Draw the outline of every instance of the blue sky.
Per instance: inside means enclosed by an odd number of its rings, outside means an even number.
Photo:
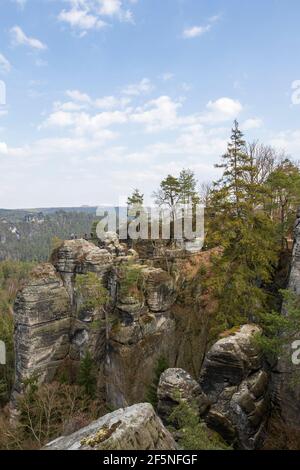
[[[0,105],[0,208],[115,204],[135,187],[141,188],[148,200],[162,178],[169,173],[178,174],[183,167],[194,169],[199,183],[216,177],[214,166],[225,149],[233,119],[238,118],[248,140],[257,139],[285,150],[296,159],[300,158],[300,34],[299,30],[300,0],[126,0],[0,0],[0,79],[6,86],[6,104]]]

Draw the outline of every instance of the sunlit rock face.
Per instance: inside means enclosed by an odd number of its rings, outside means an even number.
[[[176,450],[176,445],[174,439],[155,413],[153,407],[147,403],[141,403],[124,409],[120,409],[112,413],[106,415],[69,436],[64,436],[59,438],[45,446],[45,450]]]
[[[200,385],[212,404],[205,418],[207,424],[216,431],[228,442],[238,448],[247,449],[253,449],[259,446],[261,441],[269,413],[270,401],[268,390],[269,378],[268,374],[264,369],[263,358],[258,348],[253,340],[255,335],[260,333],[260,329],[254,325],[244,325],[234,333],[216,342],[209,351],[206,356],[200,376]]]

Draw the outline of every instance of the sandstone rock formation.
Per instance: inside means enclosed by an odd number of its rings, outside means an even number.
[[[161,269],[136,264],[133,268],[140,273],[140,288],[134,287],[134,292],[123,292],[121,280],[116,299],[116,308],[114,314],[114,322],[110,331],[107,370],[107,394],[111,405],[116,407],[127,406],[146,398],[147,389],[152,382],[155,365],[160,357],[165,357],[170,363],[174,362],[174,321],[171,317],[170,309],[176,299],[176,289],[171,276]]]
[[[272,375],[273,393],[273,400],[275,408],[279,413],[288,433],[300,435],[300,369],[298,364],[293,364],[292,357],[293,352],[292,343],[300,340],[300,331],[295,331],[294,337],[290,339],[277,363]],[[294,229],[294,242],[288,288],[295,294],[300,297],[300,210],[299,208]],[[285,306],[283,306],[283,315],[287,314]]]
[[[61,278],[51,264],[43,264],[34,269],[25,286],[18,294],[15,303],[15,342],[16,366],[15,393],[21,393],[23,381],[35,372],[40,374],[40,381],[51,381],[60,362],[67,356],[69,349],[69,334],[71,326],[71,308],[69,296]]]
[[[253,449],[258,446],[264,430],[269,410],[269,400],[268,387],[269,377],[263,366],[262,357],[258,349],[253,342],[254,335],[260,333],[260,329],[254,325],[244,325],[236,332],[216,342],[207,354],[205,359],[200,377],[200,385],[212,404],[205,419],[209,427],[216,431],[228,442],[241,449]]]
[[[60,437],[46,446],[44,450],[176,450],[176,445],[174,440],[155,413],[153,408],[149,403],[134,405],[128,408],[118,410],[103,417],[69,436]]]
[[[197,406],[200,416],[204,415],[210,403],[207,397],[203,392],[199,384],[185,371],[179,368],[169,368],[161,376],[157,391],[158,401],[158,405],[157,410],[160,417],[166,422],[168,421],[172,412],[177,405],[183,401],[184,401],[193,406]]]
[[[14,391],[14,396],[21,392],[24,380],[36,372],[41,383],[51,381],[67,359],[77,364],[87,351],[90,352],[97,368],[98,389],[113,407],[125,406],[142,401],[152,381],[156,362],[162,355],[174,362],[170,352],[174,355],[174,321],[171,317],[171,308],[176,299],[176,286],[171,276],[163,270],[139,263],[136,252],[132,250],[125,250],[118,256],[112,246],[121,248],[115,238],[110,237],[107,243],[107,249],[100,248],[85,240],[76,240],[66,241],[53,253],[50,263],[39,266],[33,271],[26,284],[19,292],[15,304],[16,377]],[[100,308],[84,308],[81,298],[76,288],[77,275],[94,273],[108,290],[110,297],[110,305],[106,312]],[[119,267],[134,263],[141,276],[140,288],[132,292],[125,293],[118,275]]]

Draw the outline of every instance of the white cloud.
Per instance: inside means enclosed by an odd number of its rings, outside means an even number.
[[[132,122],[141,123],[145,125],[148,132],[159,131],[165,129],[169,129],[174,128],[179,125],[180,121],[178,119],[177,110],[182,106],[181,103],[172,101],[170,97],[166,96],[162,96],[145,104],[142,108],[138,108],[136,111],[132,113],[131,118]]]
[[[132,98],[127,97],[119,98],[115,96],[106,96],[93,100],[88,94],[80,92],[79,90],[67,90],[66,95],[76,103],[65,103],[60,105],[60,108],[65,107],[63,108],[69,107],[69,108],[73,107],[73,110],[90,106],[95,108],[108,110],[111,109],[115,109],[119,107],[123,108],[129,104]],[[80,106],[77,104],[80,103]]]
[[[91,99],[88,94],[80,92],[79,90],[67,90],[66,93],[67,96],[73,100],[76,101],[83,103],[91,103]]]
[[[133,84],[128,85],[122,90],[123,94],[125,94],[131,96],[137,96],[143,94],[150,93],[154,88],[153,84],[151,82],[148,78],[143,78],[140,82]]]
[[[146,133],[160,132],[167,130],[183,129],[189,126],[206,125],[213,125],[235,119],[243,109],[240,102],[227,97],[220,98],[214,101],[208,101],[206,109],[197,113],[185,115],[178,112],[183,107],[182,100],[174,100],[166,95],[145,102],[139,106],[129,105],[131,98],[125,97],[108,96],[93,100],[89,95],[78,90],[69,90],[65,93],[72,101],[54,103],[53,110],[40,127],[45,128],[55,128],[68,129],[76,135],[93,134],[99,129],[107,128],[115,125],[134,124],[140,124]],[[142,88],[131,85],[129,94],[140,93]]]
[[[185,28],[182,33],[182,37],[186,39],[189,39],[201,36],[205,34],[211,30],[214,23],[216,23],[221,17],[221,15],[215,15],[211,17],[208,20],[207,24],[203,25],[195,25],[191,27]]]
[[[115,18],[121,22],[133,22],[133,15],[131,10],[124,7],[124,0],[66,0],[69,4],[69,9],[63,9],[58,15],[58,20],[68,24],[74,29],[79,29],[81,32],[81,36],[84,36],[87,31],[91,30],[100,29],[108,25],[107,20],[112,20]]]
[[[11,36],[12,44],[16,46],[23,45],[39,50],[43,50],[47,49],[47,46],[38,39],[27,36],[19,26],[14,26],[10,31]]]
[[[208,25],[202,26],[195,26],[188,28],[186,28],[183,32],[183,37],[187,39],[192,38],[194,38],[202,35],[206,33],[211,29],[211,25],[209,23]]]
[[[295,130],[286,130],[278,133],[270,138],[270,144],[274,146],[280,150],[286,150],[288,154],[293,155],[296,159],[300,153],[300,128]]]
[[[209,101],[206,106],[207,110],[203,117],[204,121],[213,123],[223,121],[234,119],[239,115],[243,108],[240,102],[236,100],[227,97],[223,97],[213,101]]]
[[[82,30],[99,29],[105,27],[106,23],[102,20],[96,16],[88,13],[88,11],[76,8],[72,8],[71,10],[62,10],[58,16],[58,20],[64,22],[68,23],[72,28],[78,28]]]
[[[120,13],[122,5],[122,2],[119,0],[100,0],[99,3],[99,10],[100,14],[104,15],[113,16]]]
[[[255,117],[257,118],[250,118],[246,120],[246,121],[242,123],[241,128],[244,130],[258,129],[258,128],[262,127],[263,123],[263,120],[260,118]]]
[[[13,179],[25,196],[21,203],[27,206],[32,205],[32,197],[42,205],[78,204],[109,202],[114,194],[128,194],[131,188],[143,183],[143,191],[150,194],[158,185],[161,178],[169,172],[178,174],[183,165],[194,170],[199,180],[209,180],[219,174],[213,166],[224,152],[232,123],[230,122],[243,107],[240,103],[230,98],[222,98],[209,102],[206,106],[200,107],[193,113],[184,113],[184,102],[166,95],[151,100],[138,96],[139,107],[135,102],[135,97],[112,95],[95,99],[83,90],[70,89],[66,93],[67,97],[66,102],[55,102],[53,108],[40,127],[41,138],[21,147],[11,147],[5,143],[0,144],[0,155],[2,171],[0,175],[0,195],[5,195],[9,205],[18,200],[9,183]],[[128,107],[128,99],[132,100]],[[142,133],[148,133],[143,138]],[[55,184],[56,191],[52,191]]]
[[[123,107],[128,105],[130,103],[131,99],[128,97],[118,98],[114,96],[105,96],[105,97],[98,99],[94,101],[94,105],[96,108],[109,110],[110,109],[115,109],[119,107],[123,108]]]
[[[8,152],[8,147],[6,143],[4,142],[0,142],[0,155],[6,155]]]
[[[2,54],[0,52],[0,71],[7,72],[9,72],[11,69],[11,65],[7,58]]]

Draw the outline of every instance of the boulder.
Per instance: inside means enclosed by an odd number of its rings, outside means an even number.
[[[157,410],[160,417],[166,422],[168,422],[171,414],[175,407],[184,401],[193,406],[197,406],[200,417],[204,414],[209,406],[209,401],[207,397],[202,391],[200,386],[191,376],[191,375],[182,369],[178,368],[169,368],[161,375],[157,391],[158,401],[158,405]]]
[[[205,418],[208,425],[230,443],[241,449],[254,449],[259,445],[269,413],[269,395],[268,391],[269,377],[265,370],[261,353],[253,341],[254,335],[260,334],[260,328],[255,325],[244,325],[234,333],[217,341],[212,347],[206,356],[200,376],[200,385],[212,404],[210,409]]]
[[[162,423],[155,413],[153,407],[147,403],[141,403],[124,409],[120,409],[104,416],[98,420],[92,423],[69,436],[64,436],[59,438],[45,446],[44,450],[150,450],[175,450],[176,446],[175,442],[168,430],[164,427]]]

